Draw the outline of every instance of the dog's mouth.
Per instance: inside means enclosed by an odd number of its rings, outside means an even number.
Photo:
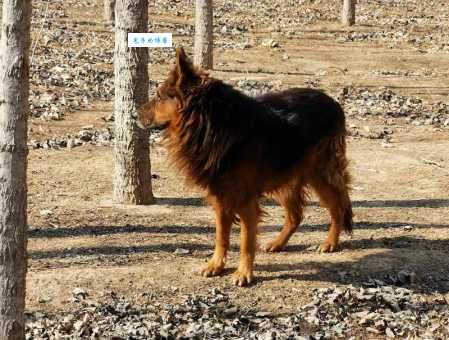
[[[167,122],[162,124],[155,124],[153,123],[147,126],[143,124],[140,120],[137,119],[136,122],[137,127],[138,127],[143,130],[164,130],[168,128],[170,124],[171,123]]]
[[[136,125],[141,129],[145,130],[149,127],[146,127],[138,118],[136,121]]]

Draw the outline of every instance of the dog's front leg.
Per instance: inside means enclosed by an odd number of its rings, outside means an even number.
[[[240,258],[238,267],[232,278],[234,284],[240,286],[244,286],[251,283],[253,280],[253,267],[256,249],[257,226],[260,214],[260,209],[256,200],[242,207],[238,212],[241,220],[241,231],[240,254]]]
[[[226,260],[226,257],[230,241],[230,235],[232,224],[234,220],[235,214],[224,207],[224,205],[219,200],[208,198],[215,210],[216,218],[215,250],[212,258],[201,270],[201,274],[207,277],[219,275],[223,272]]]

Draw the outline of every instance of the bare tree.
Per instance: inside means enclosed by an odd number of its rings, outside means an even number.
[[[4,0],[3,4],[0,49],[0,339],[24,339],[25,280],[27,267],[26,244],[27,214],[27,180],[26,176],[27,162],[27,121],[29,109],[28,99],[29,95],[29,56],[30,32],[31,0]]]
[[[195,30],[194,53],[194,63],[201,66],[206,69],[213,69],[213,5],[212,0],[196,0],[195,19]]]
[[[116,0],[104,0],[104,19],[108,22],[114,24],[115,20],[115,8]]]
[[[355,24],[355,12],[356,0],[343,0],[342,19],[342,24],[346,26],[351,26]]]
[[[128,33],[148,32],[148,0],[117,0],[116,5],[116,17],[114,65],[115,81],[115,171],[113,201],[117,203],[134,204],[148,204],[153,202],[151,179],[151,170],[149,154],[149,136],[148,131],[143,130],[136,126],[137,111],[140,106],[148,101],[148,50],[144,48],[128,48]]]

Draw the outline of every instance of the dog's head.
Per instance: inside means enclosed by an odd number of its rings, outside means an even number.
[[[143,128],[147,128],[151,126],[160,126],[169,125],[176,117],[186,104],[190,94],[195,87],[200,84],[203,78],[207,77],[207,74],[202,71],[199,67],[194,66],[181,47],[176,50],[176,63],[168,78],[158,87],[156,95],[147,103],[138,109],[138,114],[139,126]]]

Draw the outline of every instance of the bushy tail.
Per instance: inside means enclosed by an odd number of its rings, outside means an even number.
[[[352,234],[353,228],[353,215],[351,203],[348,197],[348,203],[344,214],[343,225],[344,230],[349,234]]]

